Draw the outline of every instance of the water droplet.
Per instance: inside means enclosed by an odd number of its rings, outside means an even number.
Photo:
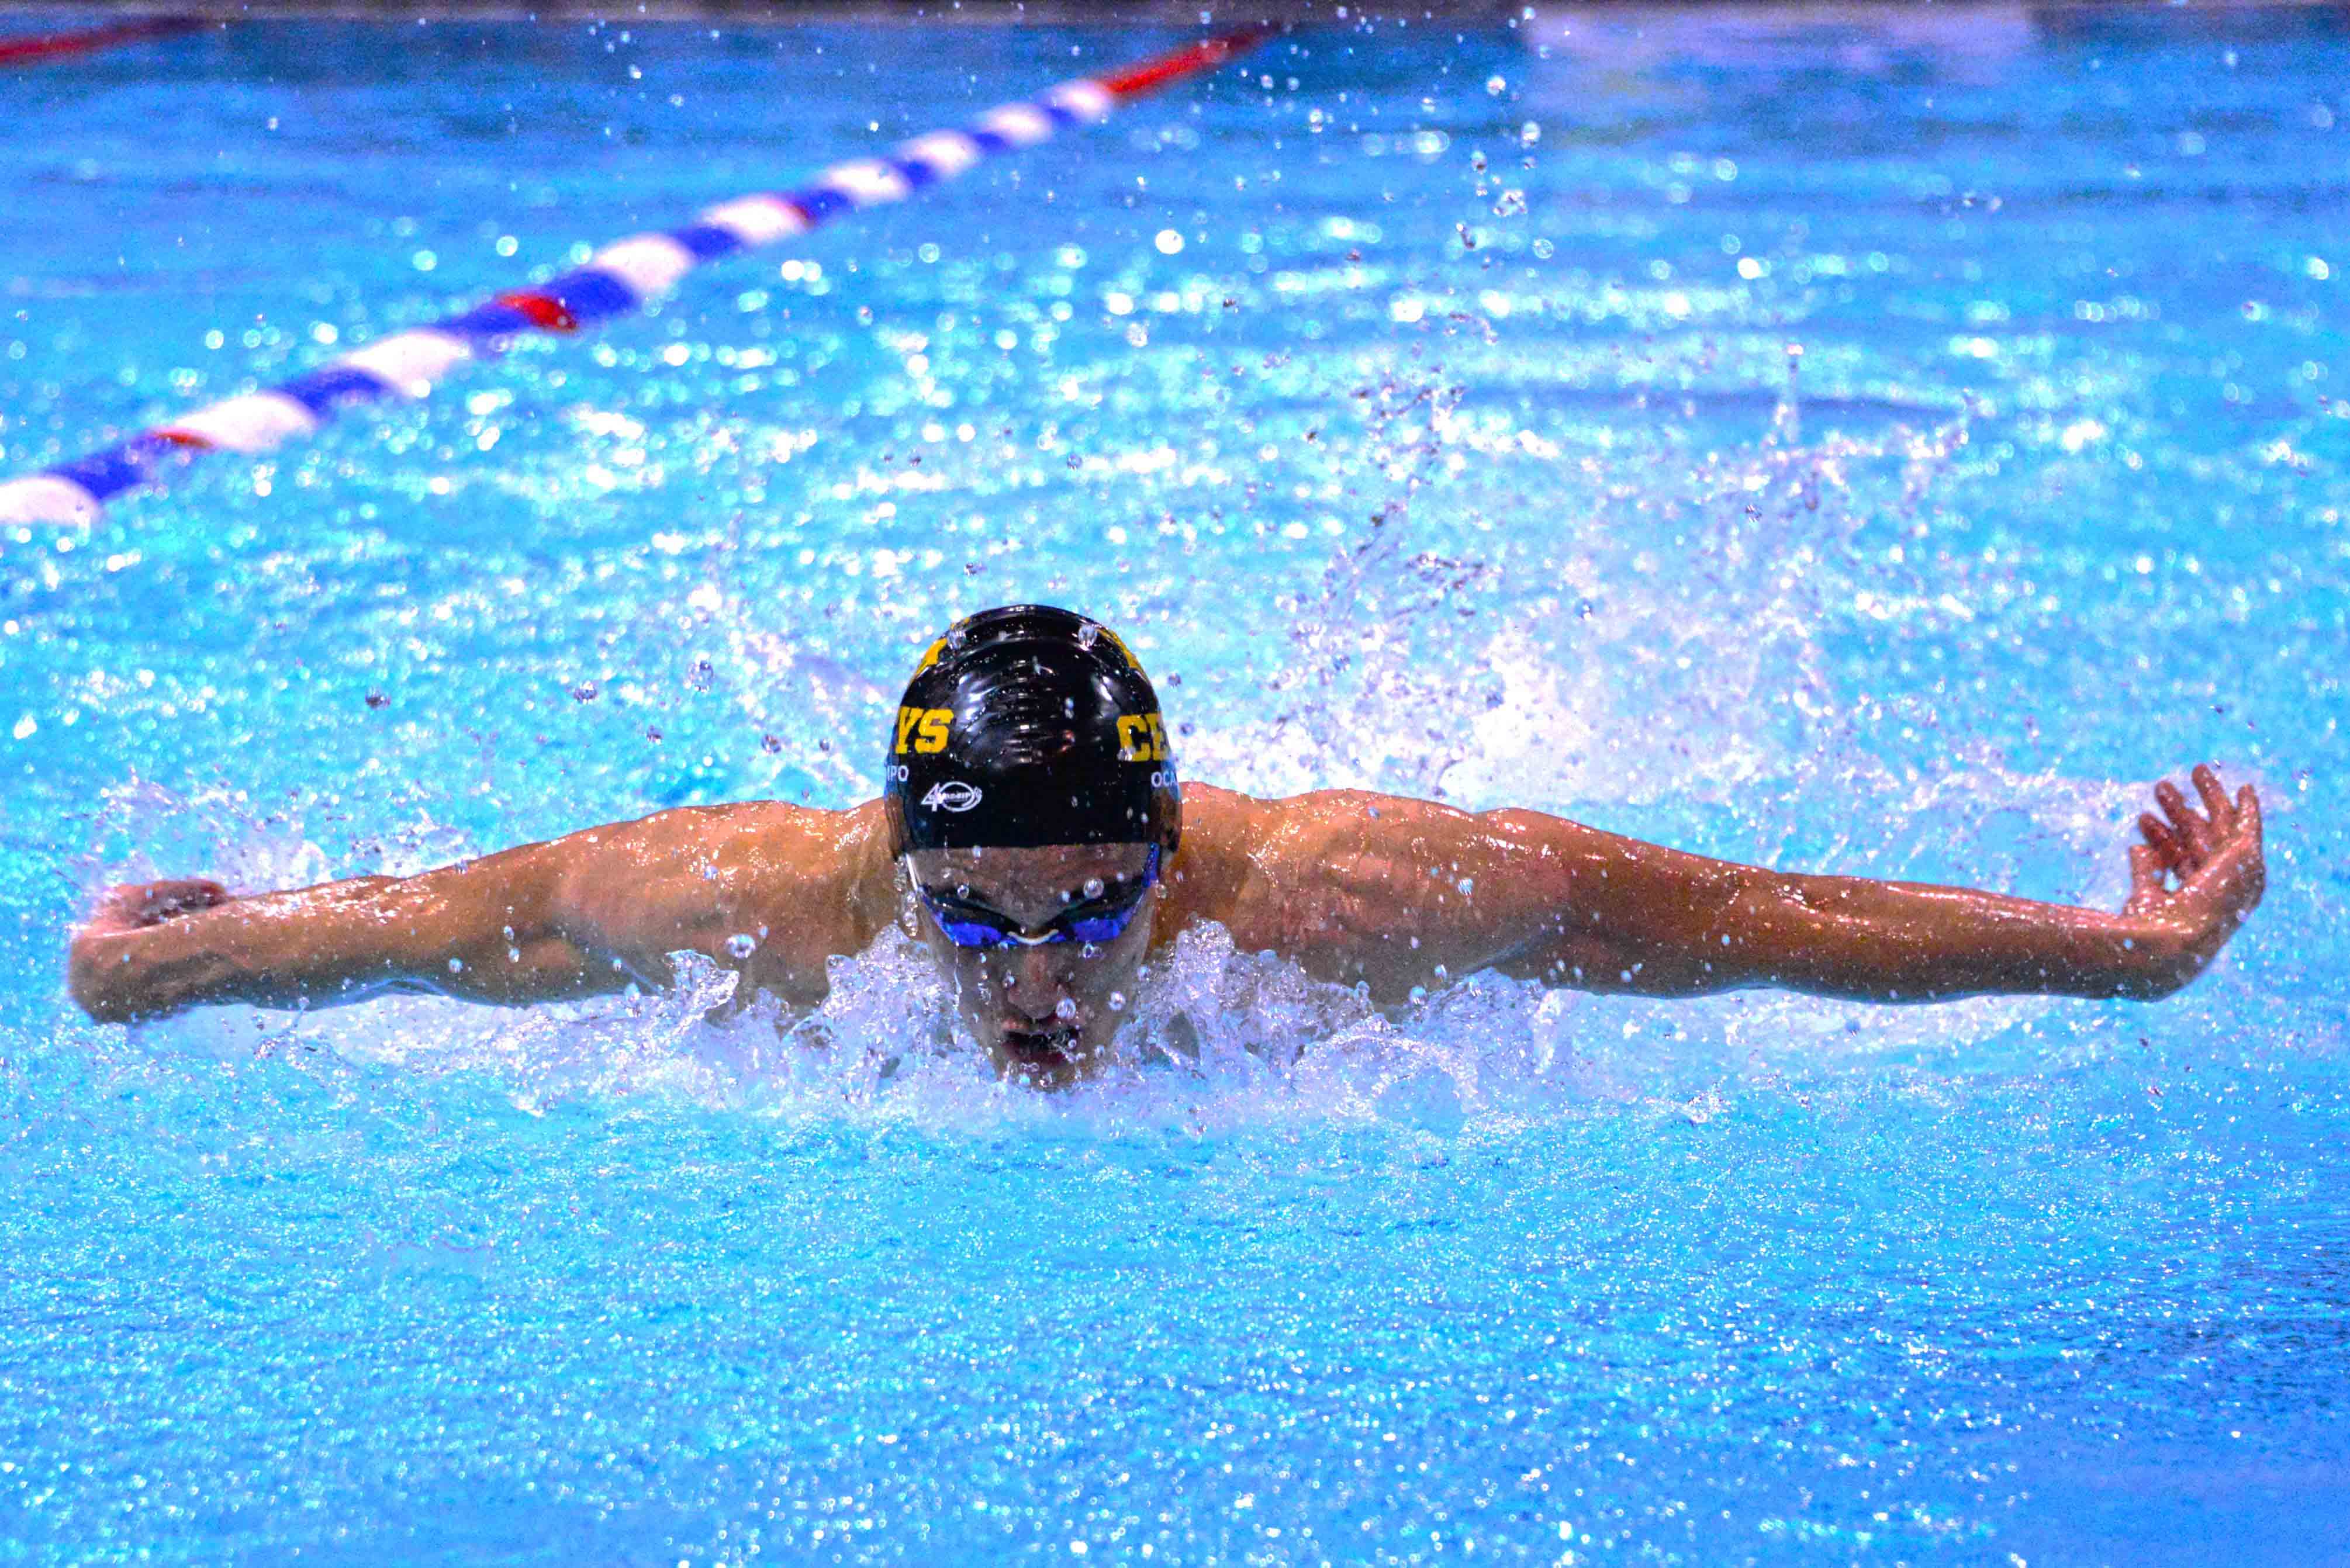
[[[1127,998],[1124,992],[1114,991],[1108,994],[1107,1004],[1112,1012],[1122,1012],[1127,1004]]]
[[[1056,1018],[1064,1022],[1073,1021],[1077,1015],[1078,1008],[1073,999],[1065,997],[1059,1002],[1055,1010]]]
[[[447,961],[447,966],[449,972],[455,974],[463,971],[463,966],[462,960],[453,957]]]
[[[1077,640],[1081,648],[1091,649],[1098,639],[1101,628],[1096,624],[1088,622],[1081,626],[1077,634]]]
[[[1500,96],[1506,88],[1506,81],[1503,76],[1496,74],[1489,77],[1484,86],[1490,96]]]
[[[1451,977],[1448,967],[1440,963],[1434,968],[1434,978],[1440,982],[1448,981]]]
[[[1425,987],[1415,985],[1410,990],[1409,993],[1409,1001],[1416,1004],[1425,1002],[1427,992]]]

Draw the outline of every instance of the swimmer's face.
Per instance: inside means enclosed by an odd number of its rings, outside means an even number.
[[[1066,1085],[1095,1069],[1125,1015],[1123,1002],[1134,995],[1151,936],[1157,888],[1141,888],[1149,853],[1140,843],[1015,848],[915,850],[906,857],[918,889],[914,917],[924,942],[954,983],[961,1017],[1004,1075],[1047,1086]],[[951,939],[935,905],[956,925],[1000,926],[1031,938],[1093,925],[1132,905],[1132,917],[1118,934],[1102,941],[1066,940],[983,946],[961,945]]]

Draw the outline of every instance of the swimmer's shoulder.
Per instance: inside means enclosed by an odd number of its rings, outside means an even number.
[[[1449,805],[1356,789],[1324,789],[1277,798],[1260,798],[1211,785],[1187,783],[1183,787],[1183,834],[1170,882],[1173,921],[1162,921],[1162,929],[1205,919],[1262,935],[1284,928],[1301,885],[1317,868],[1333,870],[1361,862],[1374,840],[1421,831],[1433,818],[1458,819],[1461,814]]]
[[[1231,924],[1251,879],[1254,856],[1269,836],[1279,831],[1281,804],[1213,785],[1188,781],[1182,787],[1182,836],[1168,877],[1173,921],[1161,920],[1164,931],[1201,919]]]

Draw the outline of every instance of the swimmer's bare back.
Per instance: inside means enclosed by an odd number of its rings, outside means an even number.
[[[2121,913],[2042,903],[1966,888],[1777,872],[1678,852],[1525,809],[1471,814],[1433,803],[1342,790],[1265,801],[1197,784],[1184,792],[1182,847],[1170,867],[1153,941],[1163,947],[1191,923],[1219,921],[1243,950],[1272,950],[1389,1005],[1481,970],[1578,989],[1676,996],[1766,985],[1873,1002],[1914,1002],[1994,992],[2158,998],[2200,973],[2261,898],[2265,881],[2259,804],[2249,785],[2230,798],[2208,765],[2193,771],[2200,810],[2166,780],[2129,852],[2132,892]],[[367,877],[296,890],[235,896],[203,879],[113,888],[71,941],[68,984],[77,1002],[101,1022],[156,1017],[211,1002],[323,1008],[388,992],[428,992],[509,1006],[666,985],[671,952],[698,951],[795,1008],[824,999],[828,959],[862,952],[907,907],[879,802],[841,812],[748,803],[672,810],[401,877]]]

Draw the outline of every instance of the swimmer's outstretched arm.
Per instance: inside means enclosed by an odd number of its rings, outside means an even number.
[[[887,851],[874,852],[873,810],[837,813],[757,803],[678,810],[529,845],[407,877],[365,877],[296,890],[233,897],[216,882],[188,878],[111,889],[71,943],[68,981],[77,1002],[101,1023],[159,1017],[200,1005],[237,1002],[270,1007],[328,1007],[386,993],[425,992],[506,1006],[580,998],[670,982],[669,953],[695,950],[795,1002],[822,997],[827,956],[860,950],[896,904],[889,876]]]
[[[1482,969],[1596,991],[1679,996],[1766,985],[1862,1001],[1915,1002],[1993,992],[2159,998],[2198,975],[2259,901],[2265,883],[2259,803],[2248,785],[2230,800],[2208,765],[2194,770],[2200,813],[2167,780],[2155,792],[2164,816],[2144,815],[2130,856],[2133,893],[2121,913],[2054,905],[1966,888],[1771,871],[1669,850],[1528,810],[1462,813],[1429,803],[1340,791],[1240,806],[1254,847],[1223,900],[1243,946],[1282,950],[1326,979],[1366,983],[1385,1002]]]

